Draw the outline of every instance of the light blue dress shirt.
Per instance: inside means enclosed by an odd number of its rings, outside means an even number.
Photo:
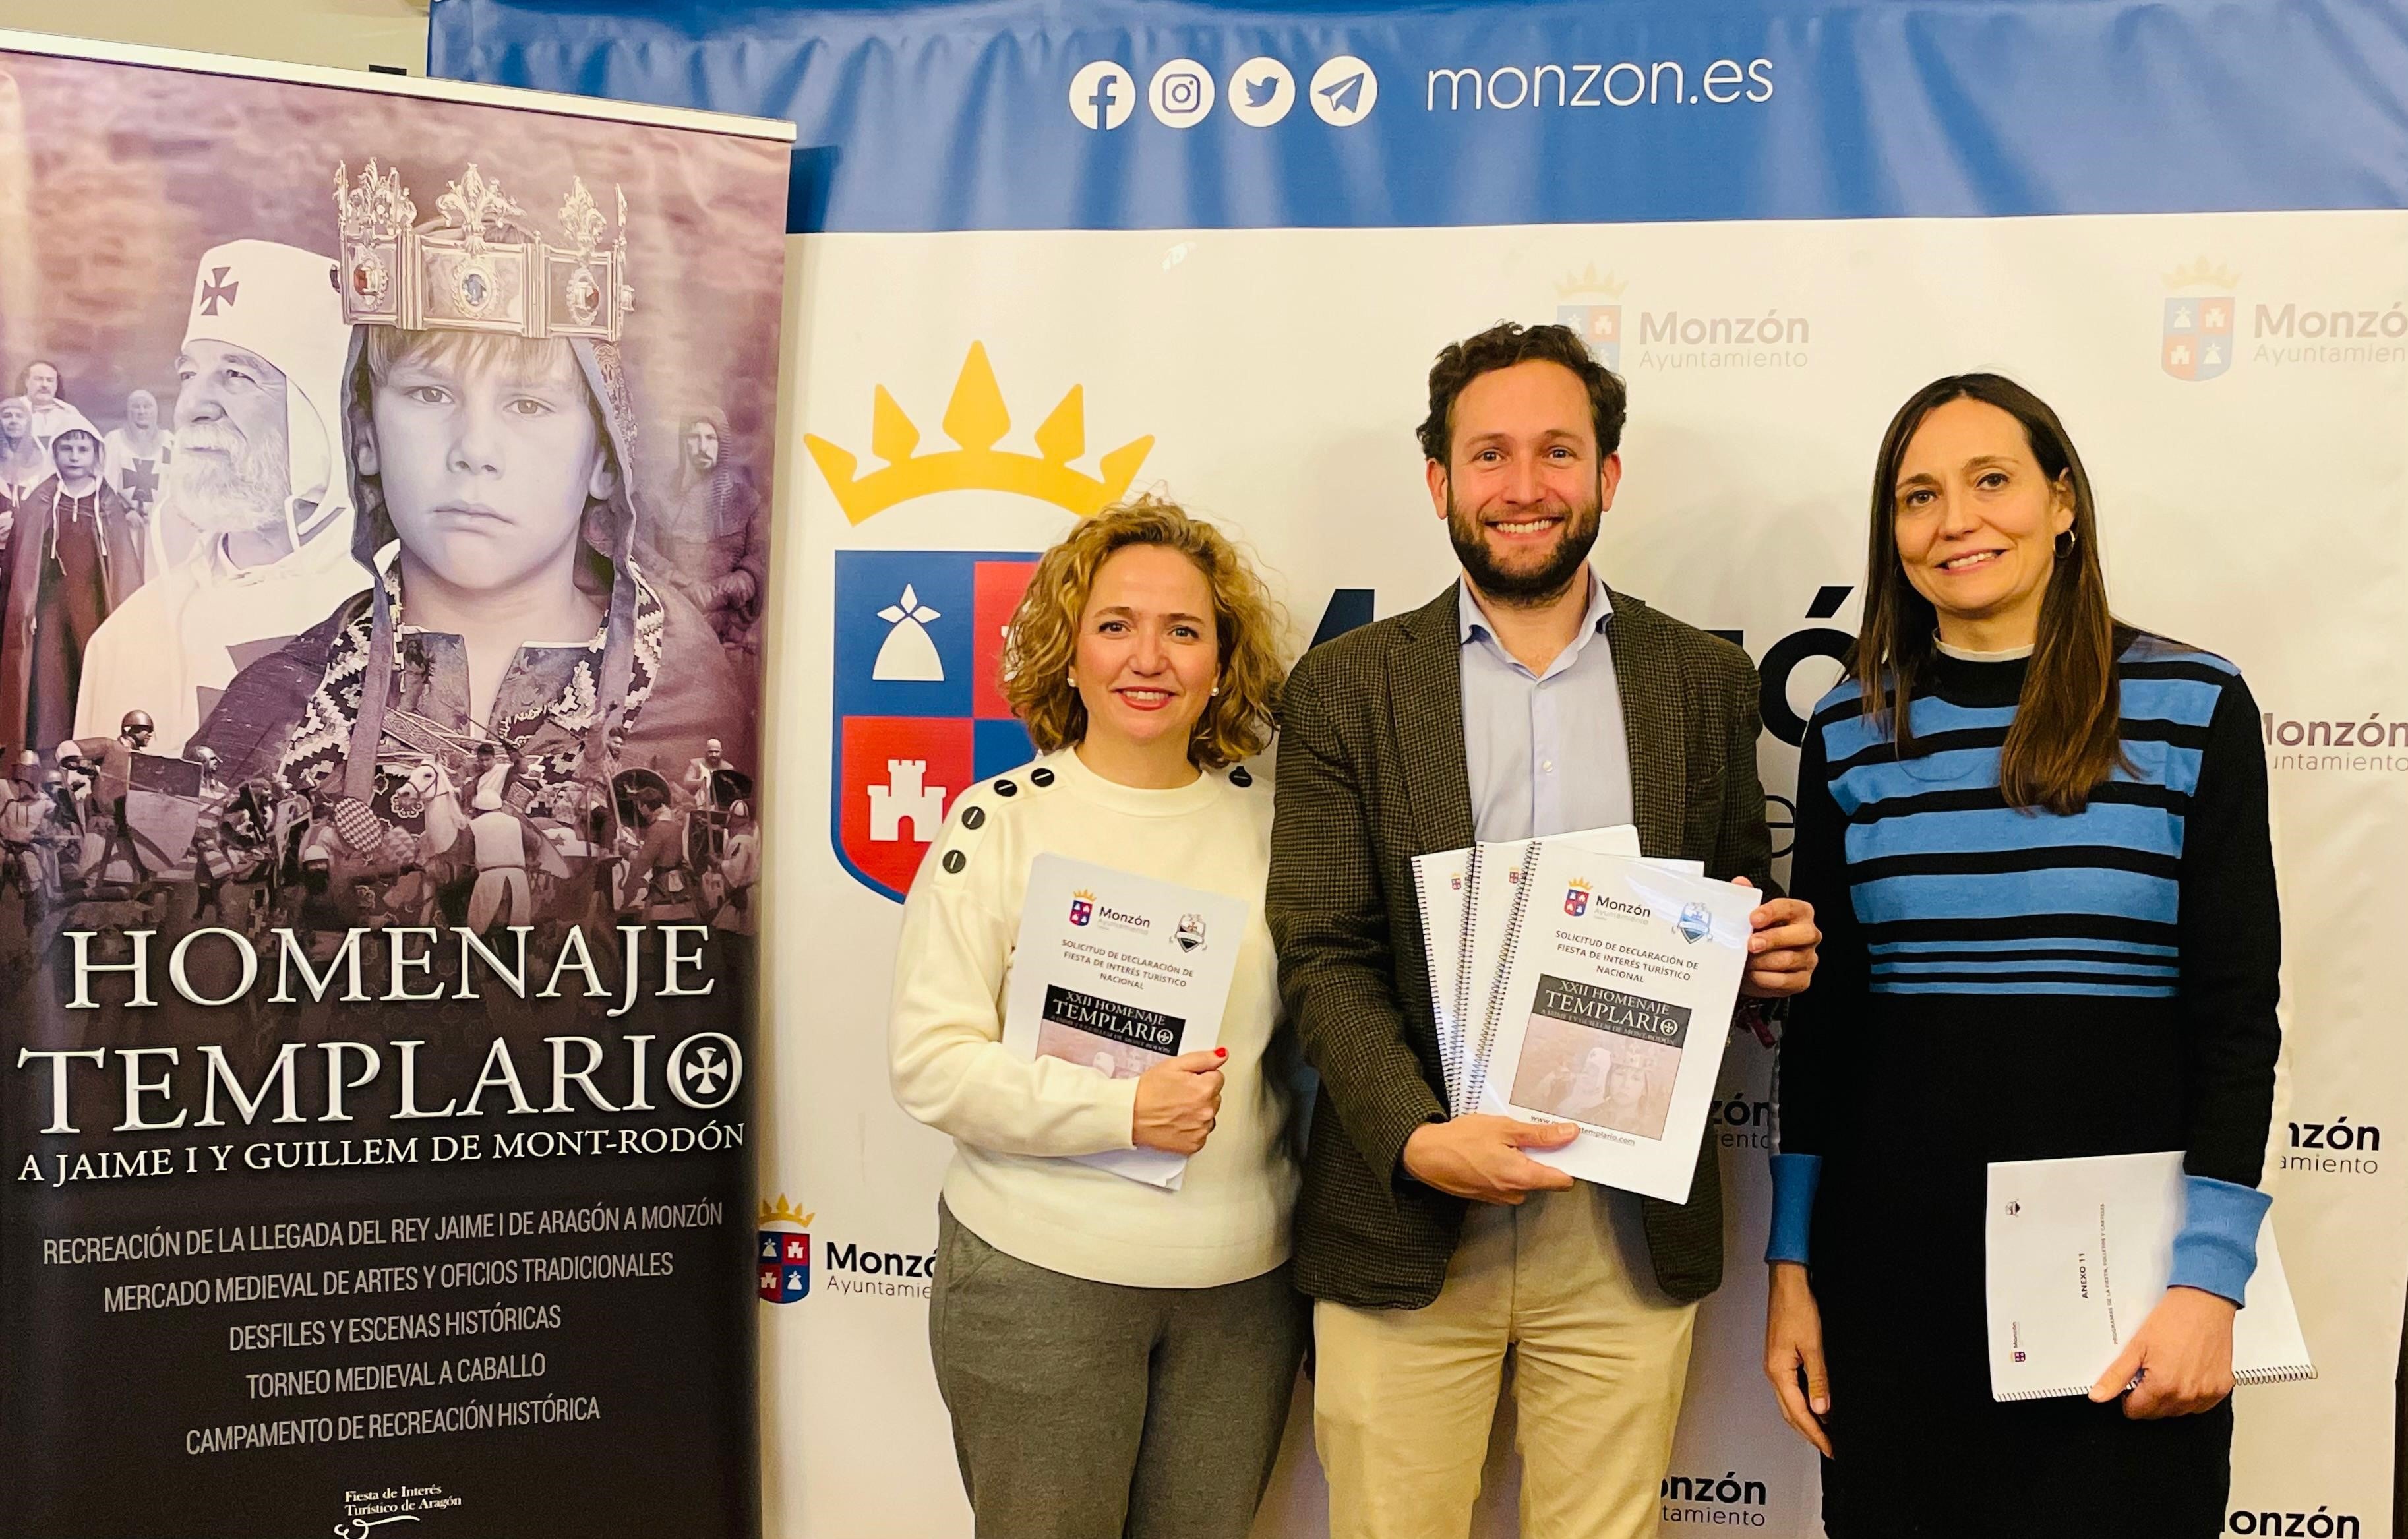
[[[1464,728],[1469,783],[1478,841],[1494,842],[1631,822],[1634,818],[1628,745],[1607,627],[1612,612],[1608,591],[1590,569],[1587,605],[1579,632],[1542,672],[1534,673],[1501,645],[1466,580],[1459,578],[1458,602]]]

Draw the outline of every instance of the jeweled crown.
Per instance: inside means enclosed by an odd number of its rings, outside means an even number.
[[[623,189],[617,192],[617,228],[607,245],[610,223],[580,179],[575,179],[558,215],[563,244],[551,243],[529,223],[524,209],[473,164],[436,202],[440,223],[419,224],[417,209],[396,168],[380,169],[373,158],[354,183],[341,164],[334,180],[341,246],[337,279],[347,324],[516,334],[526,338],[580,337],[618,341],[635,299],[627,276],[627,207]]]

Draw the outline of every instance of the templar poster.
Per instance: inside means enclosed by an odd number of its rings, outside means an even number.
[[[795,1262],[759,1256],[752,1178],[760,656],[789,136],[783,126],[462,87],[0,37],[0,1531],[13,1537],[754,1533],[757,1524],[752,1299]]]

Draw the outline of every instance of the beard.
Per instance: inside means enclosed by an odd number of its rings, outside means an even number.
[[[1511,606],[1533,606],[1558,597],[1581,572],[1597,539],[1601,523],[1601,501],[1594,490],[1584,503],[1570,505],[1550,504],[1533,511],[1561,518],[1554,548],[1511,566],[1498,558],[1488,546],[1480,515],[1458,506],[1450,482],[1448,490],[1447,523],[1450,540],[1461,565],[1475,588],[1486,598]]]
[[[281,522],[292,490],[289,437],[282,424],[256,443],[222,421],[194,424],[179,432],[178,453],[169,465],[168,486],[177,512],[208,536],[235,533]]]

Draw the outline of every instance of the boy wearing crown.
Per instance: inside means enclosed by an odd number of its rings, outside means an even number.
[[[338,176],[344,305],[353,329],[341,412],[355,499],[354,556],[372,576],[370,587],[278,653],[242,670],[194,741],[217,752],[233,779],[265,774],[281,790],[327,789],[407,834],[428,821],[416,806],[394,807],[401,776],[379,774],[379,763],[442,759],[455,781],[471,782],[479,744],[503,743],[538,792],[604,777],[611,731],[621,729],[631,750],[690,757],[726,723],[749,724],[751,705],[707,621],[672,587],[638,571],[632,402],[616,342],[627,312],[624,225],[616,252],[597,246],[602,219],[580,182],[562,211],[573,244],[558,249],[533,235],[521,209],[474,167],[440,200],[441,223],[420,228],[397,170],[380,177],[373,162],[356,189]]]

